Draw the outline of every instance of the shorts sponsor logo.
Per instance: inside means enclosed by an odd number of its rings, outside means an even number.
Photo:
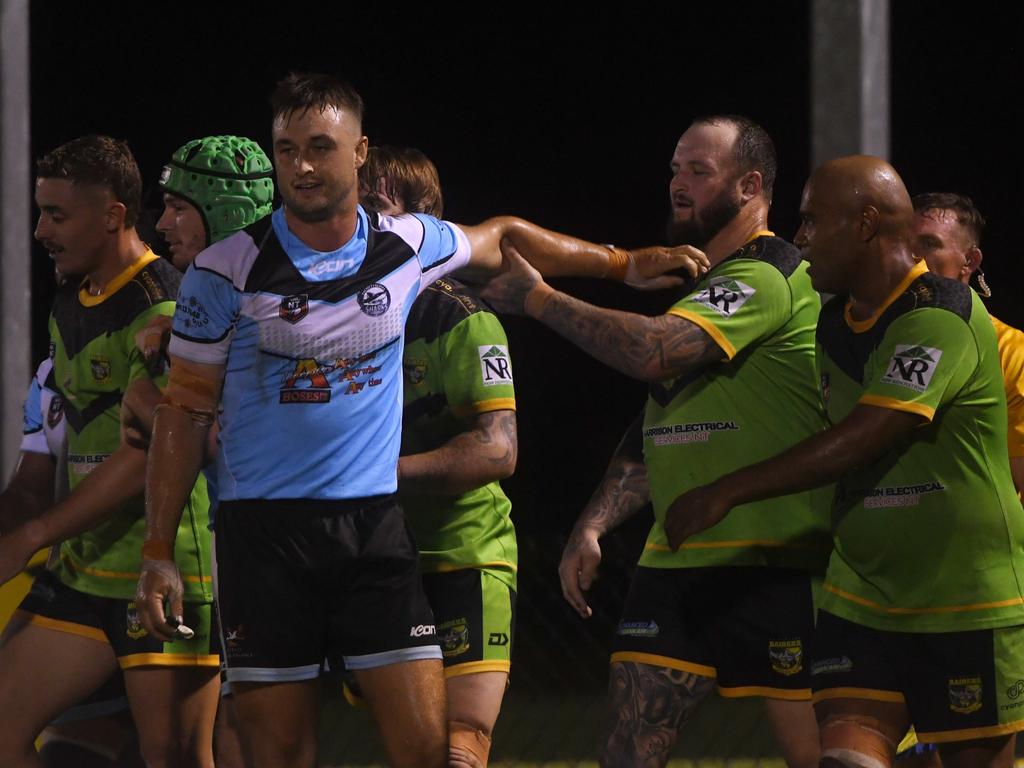
[[[296,324],[302,320],[308,315],[309,308],[307,294],[299,294],[282,298],[279,308],[279,317],[284,320],[292,324]]]
[[[923,392],[928,388],[936,367],[943,353],[940,349],[915,345],[897,345],[889,362],[886,372],[881,378],[881,382],[885,384],[892,384],[907,388],[917,392]]]
[[[209,324],[210,318],[208,313],[202,303],[195,296],[191,296],[186,300],[181,300],[177,302],[175,312],[183,321],[185,328],[195,329],[202,328]]]
[[[391,299],[389,291],[385,286],[378,283],[373,283],[360,291],[357,295],[357,301],[362,311],[366,314],[373,317],[378,317],[386,313],[391,304]]]
[[[817,660],[813,662],[811,668],[810,675],[845,673],[852,671],[853,667],[852,661],[846,656]]]
[[[449,658],[466,653],[470,648],[468,621],[465,617],[461,617],[441,623],[437,625],[439,643],[444,657]]]
[[[428,367],[426,360],[419,360],[407,359],[403,362],[403,366],[407,380],[414,386],[418,386],[424,381],[427,374]]]
[[[51,400],[48,408],[47,417],[47,425],[52,429],[57,427],[63,416],[63,398],[59,395],[54,395]]]
[[[147,634],[147,630],[142,625],[136,603],[128,600],[126,608],[126,633],[127,637],[133,640],[137,640],[143,637]]]
[[[945,491],[945,486],[938,482],[934,481],[915,485],[880,487],[864,491],[859,491],[854,495],[864,495],[864,508],[910,507],[918,505],[923,495]]]
[[[422,624],[411,627],[410,634],[409,636],[416,638],[428,636],[436,633],[435,625],[424,625]]]
[[[488,645],[503,647],[509,645],[509,636],[503,632],[493,632],[489,634],[488,641]]]
[[[954,712],[961,714],[969,714],[982,708],[982,679],[978,677],[959,677],[948,679],[949,708]]]
[[[655,447],[696,442],[708,442],[712,433],[722,431],[736,431],[740,429],[734,421],[715,421],[713,422],[697,422],[667,425],[649,427],[643,430],[643,437],[652,441]]]
[[[658,625],[654,620],[646,621],[620,622],[617,629],[616,634],[621,636],[651,638],[658,636],[660,629]]]
[[[507,347],[503,345],[491,345],[487,346],[479,346],[478,350],[481,368],[482,382],[484,386],[492,386],[502,384],[511,384],[513,379]]]
[[[1002,711],[1012,710],[1024,707],[1024,680],[1019,679],[1006,689],[1006,695],[1011,701],[1011,703],[1005,703],[1000,705],[999,709]]]
[[[803,651],[801,638],[782,640],[769,640],[768,647],[768,654],[772,670],[779,674],[789,676],[799,673],[803,670]]]
[[[718,277],[712,279],[704,289],[692,295],[690,300],[708,307],[723,317],[729,317],[741,308],[756,292],[754,288],[738,280],[728,277]]]
[[[109,457],[109,454],[69,454],[67,460],[70,470],[73,474],[82,476],[90,474],[97,466]]]
[[[226,649],[238,649],[246,639],[244,625],[239,624],[235,627],[227,629],[224,636]]]
[[[98,356],[90,358],[90,370],[93,380],[99,383],[104,383],[110,381],[111,371],[111,364],[108,358]]]

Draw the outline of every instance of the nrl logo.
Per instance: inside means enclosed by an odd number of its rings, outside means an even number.
[[[279,314],[280,318],[292,324],[298,323],[308,315],[308,295],[304,294],[283,297],[279,309]]]

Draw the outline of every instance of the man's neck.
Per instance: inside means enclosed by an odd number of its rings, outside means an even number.
[[[850,316],[855,320],[866,320],[881,310],[891,295],[904,280],[917,263],[908,247],[901,243],[887,245],[883,243],[867,262],[863,271],[864,277],[850,292]]]
[[[767,231],[767,206],[763,204],[757,204],[751,203],[744,207],[712,240],[708,242],[704,250],[712,267],[718,264],[748,242],[759,232]]]
[[[285,218],[289,231],[311,249],[321,252],[332,252],[338,250],[351,240],[356,231],[358,218],[356,206],[339,211],[325,221],[309,222],[300,219],[285,206],[284,211]]]
[[[99,267],[87,275],[88,292],[93,295],[99,295],[103,293],[110,282],[143,255],[149,248],[138,237],[136,229],[132,228],[121,232],[119,236],[111,242],[101,258]]]

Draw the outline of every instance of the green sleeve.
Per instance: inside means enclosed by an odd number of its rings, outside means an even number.
[[[723,264],[713,271],[713,275],[701,281],[695,290],[674,305],[668,313],[690,320],[706,331],[731,359],[742,350],[770,336],[789,319],[792,311],[792,298],[788,281],[774,266],[759,261],[740,259]]]
[[[920,309],[901,316],[889,326],[881,342],[872,355],[865,369],[865,386],[859,403],[916,413],[931,421],[938,409],[952,400],[964,385],[979,363],[979,356],[974,336],[966,322],[950,311],[938,309]]]
[[[515,402],[512,370],[506,335],[496,316],[489,312],[474,312],[461,321],[445,335],[441,348],[443,387],[449,407],[458,418],[466,419],[483,412],[498,410],[515,410]]]
[[[143,377],[152,378],[161,388],[166,385],[167,373],[163,366],[156,367],[152,364],[146,362],[141,352],[135,344],[135,334],[141,330],[155,317],[161,315],[173,318],[175,306],[174,301],[161,301],[151,306],[136,316],[126,331],[123,340],[125,347],[124,352],[129,364],[129,372],[128,383]]]

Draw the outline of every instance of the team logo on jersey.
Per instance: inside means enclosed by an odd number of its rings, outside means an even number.
[[[374,283],[360,290],[357,296],[357,301],[362,311],[369,316],[376,317],[380,316],[387,312],[391,304],[391,298],[390,293],[386,287],[378,283]]]
[[[502,384],[512,384],[513,380],[509,356],[506,346],[500,345],[478,346],[481,369],[482,382],[484,386],[492,386]]]
[[[48,427],[52,429],[56,428],[63,416],[63,400],[60,395],[55,394],[52,398],[48,407],[47,420]]]
[[[111,372],[111,365],[110,360],[104,357],[92,357],[90,361],[90,369],[92,377],[97,383],[105,383],[110,380]]]
[[[782,675],[789,676],[799,673],[803,668],[803,656],[802,641],[797,638],[786,640],[769,640],[768,653],[771,666],[774,671]]]
[[[982,679],[978,677],[960,677],[948,679],[949,706],[952,711],[961,714],[969,714],[982,708]]]
[[[623,621],[619,623],[616,633],[621,636],[649,638],[657,637],[660,631],[659,625],[653,620],[647,621]]]
[[[403,364],[404,371],[407,379],[412,385],[417,386],[423,382],[427,373],[427,362],[420,360],[406,359]]]
[[[128,600],[126,608],[126,633],[127,637],[133,640],[138,640],[147,634],[147,630],[142,625],[136,603]]]
[[[463,654],[470,649],[469,629],[467,619],[463,617],[441,623],[437,626],[439,643],[444,657],[448,658]]]
[[[941,349],[926,347],[919,345],[897,345],[887,367],[886,371],[881,378],[881,383],[898,385],[919,392],[924,392],[929,385],[938,363],[943,353]]]
[[[281,319],[293,324],[297,323],[306,317],[309,311],[307,294],[300,294],[282,298],[279,310],[279,315]]]
[[[705,288],[691,296],[690,300],[708,307],[723,317],[729,317],[741,308],[756,292],[754,288],[734,278],[724,276],[711,279]]]

